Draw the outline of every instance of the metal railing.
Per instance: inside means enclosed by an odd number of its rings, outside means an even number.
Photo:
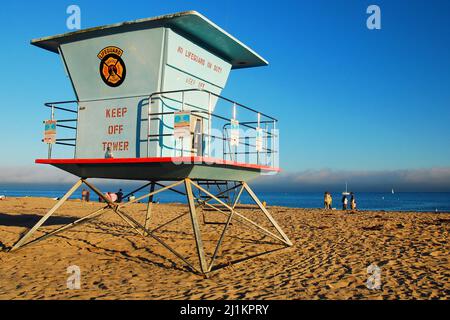
[[[172,116],[181,111],[189,111],[193,114],[207,120],[207,130],[202,130],[202,140],[206,146],[198,156],[211,156],[212,147],[212,141],[216,139],[223,141],[221,150],[214,149],[215,158],[253,164],[265,165],[275,167],[278,151],[278,120],[273,117],[242,104],[207,90],[201,89],[178,90],[155,92],[149,96],[149,106],[147,134],[147,143],[148,157],[150,150],[150,141],[155,138],[159,139],[170,138],[172,134],[151,133],[151,122],[157,120],[164,122],[163,117]],[[245,128],[239,136],[239,141],[233,147],[230,127],[233,120],[239,120],[239,126]],[[206,105],[197,105],[188,99],[189,93],[197,93],[206,95]],[[258,130],[262,131],[263,146],[258,149],[256,143]],[[183,148],[172,148],[176,152],[192,154],[192,150]],[[155,113],[151,109],[155,100],[160,100],[161,104]],[[169,107],[170,111],[164,111],[165,100],[170,100],[173,104]],[[225,110],[221,110],[220,102],[226,102]],[[241,110],[245,110],[246,114],[241,117]],[[253,160],[247,159],[254,154]],[[178,94],[177,98],[169,97]]]
[[[151,157],[151,142],[155,141],[173,151],[172,156],[193,155],[250,164],[264,165],[271,167],[277,166],[278,152],[278,120],[273,117],[242,104],[209,91],[201,89],[179,90],[156,92],[148,96],[138,96],[148,99],[148,114],[147,119],[141,119],[141,123],[136,124],[146,133],[147,157]],[[174,130],[172,116],[181,111],[188,111],[193,115],[203,120],[206,125],[201,129],[200,140],[202,144],[201,153],[197,154],[190,148],[186,149],[184,145],[180,147],[174,144]],[[56,145],[75,147],[77,141],[78,101],[46,102],[45,106],[51,109],[50,119],[56,121],[57,127],[69,132],[75,131],[75,136],[63,136],[56,139]],[[231,125],[234,119],[239,121],[240,134],[237,141],[231,136],[232,130]],[[56,119],[56,111],[77,115],[72,118],[62,119]],[[153,133],[151,124],[157,120],[170,130],[161,130],[159,124]],[[188,96],[192,94],[202,95],[204,103],[199,103]],[[48,157],[52,158],[52,144],[48,144]],[[66,106],[70,104],[76,104],[75,109]],[[160,102],[156,109],[153,102]],[[111,100],[109,99],[100,99],[95,101]],[[137,143],[142,140],[137,136]],[[147,128],[144,127],[147,121]]]
[[[76,136],[78,116],[78,101],[63,101],[61,102],[54,102],[44,103],[45,107],[50,108],[50,120],[56,121],[56,127],[59,128],[75,131],[75,137],[61,138],[57,138],[55,144],[57,145],[61,145],[73,147],[76,147]],[[67,113],[76,114],[76,117],[71,119],[63,119],[57,120],[56,117],[55,111],[62,111]],[[52,157],[53,144],[48,144],[48,158],[51,159]],[[59,105],[67,105],[70,104],[77,104],[76,110],[71,109],[62,107]],[[75,125],[68,126],[66,123],[75,123]]]

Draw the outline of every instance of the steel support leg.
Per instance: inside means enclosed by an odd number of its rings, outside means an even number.
[[[56,235],[62,232],[67,231],[76,227],[91,221],[97,218],[101,215],[104,214],[105,211],[111,207],[108,206],[106,207],[98,210],[69,224],[61,227],[49,233],[29,242],[17,249],[18,250],[19,250],[42,241],[48,238]]]
[[[120,209],[129,205],[129,204],[146,198],[174,187],[183,183],[183,181],[177,182],[172,185],[153,192],[140,198],[128,203],[120,205],[113,203],[106,197],[94,186],[84,181],[85,184],[90,188],[106,202],[113,207],[112,210],[138,233],[146,238],[144,235],[144,233],[151,237],[161,244],[164,247],[185,263],[195,272],[197,272],[196,268],[191,264],[181,255],[164,242],[163,240],[153,234],[153,232],[149,230],[124,211]],[[201,273],[205,273],[203,269]]]
[[[76,182],[74,186],[63,196],[47,214],[43,216],[37,224],[21,239],[16,243],[10,251],[14,251],[21,247],[36,231],[38,229],[58,210],[83,183],[83,180],[80,179],[80,180]]]
[[[150,194],[152,194],[149,198],[147,208],[146,216],[144,226],[147,230],[148,229],[150,224],[151,218],[152,208],[154,197],[153,193],[155,190],[155,186],[156,186],[154,182],[152,182],[151,185],[150,190]],[[144,236],[148,235],[146,233],[146,232],[144,232]]]
[[[276,239],[289,246],[291,246],[292,245],[289,240],[283,239],[277,236],[271,232],[260,226],[256,223],[242,215],[225,203],[213,195],[212,198],[224,206],[230,211],[234,211],[236,216],[244,220],[258,229],[262,231],[267,235],[271,236],[272,238]],[[209,193],[208,191],[197,184],[194,183],[192,184],[205,193]],[[204,204],[220,212],[224,213],[223,211],[210,204],[206,202]],[[272,219],[275,223],[276,224],[275,220]],[[263,207],[262,205],[261,203],[261,207]],[[244,183],[241,184],[244,185]]]
[[[119,204],[115,203],[114,203],[107,197],[98,189],[93,185],[84,180],[83,182],[93,191],[108,204],[112,211],[113,211],[122,219],[134,229],[136,233],[143,236],[143,232],[139,229],[138,229],[136,225],[127,219],[127,218],[119,209]]]
[[[233,218],[235,212],[234,209],[236,206],[241,196],[244,189],[243,187],[242,187],[234,203],[232,208],[233,210],[231,211],[227,221],[220,238],[218,242],[212,258],[211,261],[208,271],[209,273],[212,269],[215,261],[220,248],[225,236],[226,232],[228,229]]]
[[[183,256],[178,253],[168,245],[161,239],[155,235],[154,235],[152,231],[147,229],[141,224],[133,218],[126,213],[125,212],[121,212],[127,219],[145,232],[151,237],[161,244],[164,247],[172,253],[178,258],[184,262],[195,272],[199,271],[187,261]]]
[[[185,186],[188,199],[188,206],[189,204],[190,213],[196,244],[201,270],[205,274],[208,270],[208,266],[206,262],[204,249],[202,240],[201,235],[198,219],[196,211],[192,189],[192,181],[189,179],[185,179]]]
[[[288,246],[293,246],[293,244],[278,224],[275,220],[267,210],[262,204],[256,195],[248,185],[247,183],[243,182],[243,185],[246,190],[251,197],[255,202],[271,223],[276,229],[285,241]]]

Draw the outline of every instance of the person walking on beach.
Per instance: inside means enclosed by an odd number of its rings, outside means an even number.
[[[114,193],[108,192],[106,197],[112,202],[114,203],[117,202],[118,197],[116,193]]]
[[[82,202],[90,202],[90,194],[89,190],[83,189],[82,192]]]
[[[343,209],[345,212],[347,209],[348,203],[348,199],[346,195],[344,195],[342,199]]]
[[[333,208],[332,206],[333,202],[333,198],[331,194],[332,193],[328,193],[329,203],[329,209],[332,210]]]
[[[325,209],[330,210],[332,209],[332,197],[330,193],[329,192],[325,192],[324,197],[324,201]]]
[[[117,201],[118,203],[122,203],[124,194],[123,193],[122,189],[120,189],[117,193]]]
[[[356,204],[356,200],[354,194],[355,193],[351,193],[351,199],[350,201],[351,205],[351,209],[352,211],[356,211],[357,206]]]

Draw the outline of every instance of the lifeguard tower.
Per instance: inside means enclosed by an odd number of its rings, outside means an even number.
[[[111,209],[143,237],[152,237],[195,271],[205,274],[213,270],[215,260],[232,221],[239,221],[287,246],[292,243],[246,182],[260,175],[278,172],[277,119],[221,96],[231,70],[263,66],[269,63],[242,43],[197,12],[191,11],[175,14],[100,27],[33,40],[31,44],[60,55],[76,96],[76,101],[46,103],[52,116],[46,122],[46,135],[44,140],[48,145],[48,159],[38,159],[35,163],[51,165],[78,176],[79,180],[36,225],[13,247],[12,251],[37,242],[96,218]],[[149,229],[153,196],[164,191],[172,191],[186,195],[199,258],[199,268],[193,265]],[[106,207],[32,241],[31,236],[83,183],[106,202]],[[144,185],[134,193],[148,188],[148,194],[126,203],[114,203],[89,181],[90,178],[120,179],[146,181]],[[226,221],[215,251],[210,261],[205,255],[196,207],[208,208],[226,215]],[[272,232],[246,217],[236,209],[243,192],[247,192],[276,231]],[[149,199],[147,213],[142,224],[123,210],[133,203]],[[53,159],[55,145],[74,147],[74,156],[70,159]],[[72,137],[60,134],[64,130],[72,132]],[[63,113],[72,116],[60,118]]]

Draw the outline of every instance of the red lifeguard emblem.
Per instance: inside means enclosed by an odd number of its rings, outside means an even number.
[[[121,57],[124,51],[119,48],[111,46],[112,47],[107,47],[100,51],[97,57],[101,60],[100,67],[100,73],[101,77],[105,84],[111,87],[117,87],[121,85],[124,81],[126,77],[126,67],[124,62]]]

